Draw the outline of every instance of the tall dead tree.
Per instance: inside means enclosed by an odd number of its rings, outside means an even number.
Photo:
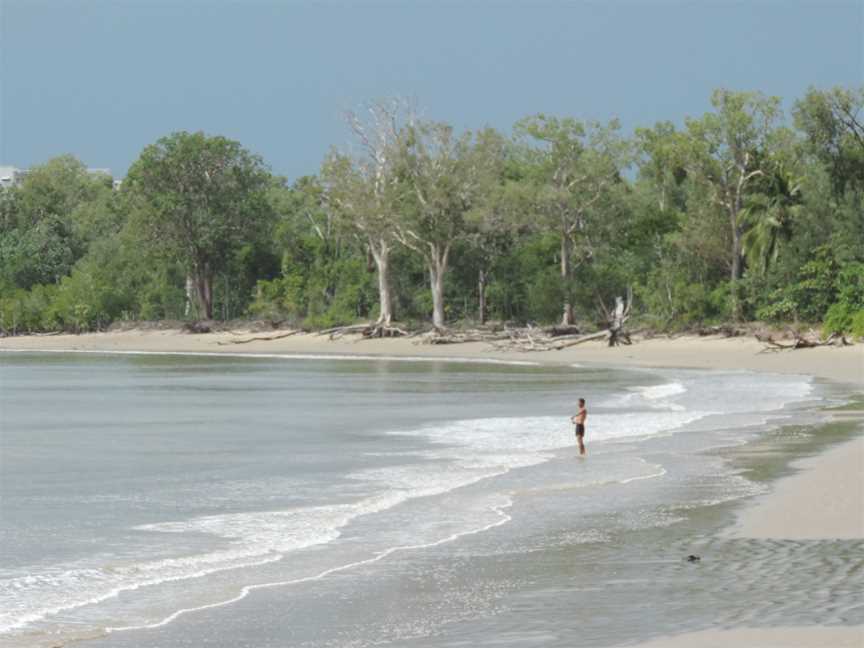
[[[453,245],[468,234],[467,214],[476,203],[482,186],[494,166],[494,159],[470,132],[456,137],[451,126],[442,123],[420,122],[409,129],[410,133],[402,150],[402,164],[410,191],[411,208],[406,210],[398,221],[395,234],[398,241],[421,256],[427,266],[433,303],[433,325],[440,332],[445,326],[444,281]]]
[[[389,328],[394,317],[394,303],[390,281],[390,258],[395,242],[395,224],[398,219],[400,186],[396,164],[400,141],[406,127],[413,123],[413,113],[404,101],[398,100],[371,103],[360,113],[351,111],[346,114],[346,120],[353,133],[360,152],[357,156],[332,152],[323,166],[322,174],[328,199],[341,216],[341,222],[361,240],[374,263],[378,278],[379,314],[377,325]]]

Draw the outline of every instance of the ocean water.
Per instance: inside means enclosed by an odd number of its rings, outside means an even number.
[[[860,545],[782,544],[716,540],[717,510],[765,490],[722,451],[782,433],[808,436],[818,419],[812,409],[833,394],[807,377],[679,370],[626,371],[596,367],[332,357],[5,353],[0,358],[0,642],[3,646],[176,646],[613,645],[674,628],[699,627],[712,620],[789,623],[828,610],[830,623],[862,622]],[[587,458],[577,457],[569,418],[580,395],[588,400]],[[725,558],[692,566],[681,559],[696,548]],[[802,583],[817,573],[825,592],[796,598]]]

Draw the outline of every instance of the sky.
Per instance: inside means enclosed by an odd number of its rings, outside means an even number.
[[[719,87],[781,95],[787,108],[810,87],[864,84],[864,0],[801,2],[796,0],[704,1],[454,1],[147,0],[0,0],[0,163],[25,168],[69,152],[91,167],[108,167],[119,179],[145,146],[179,129],[225,135],[263,157],[273,172],[293,179],[316,172],[330,147],[347,149],[352,141],[343,114],[373,100],[398,96],[414,100],[422,116],[470,129],[492,126],[508,133],[516,120],[537,113],[600,120],[619,118],[626,132],[666,119],[679,124],[710,109],[710,91]]]

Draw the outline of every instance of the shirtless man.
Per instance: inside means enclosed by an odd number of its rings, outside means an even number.
[[[580,455],[585,455],[586,453],[585,447],[583,442],[585,431],[585,424],[587,417],[587,412],[584,398],[580,398],[578,402],[579,408],[577,414],[570,418],[575,425],[575,433],[579,448]]]

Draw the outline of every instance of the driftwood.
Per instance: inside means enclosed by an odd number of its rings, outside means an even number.
[[[364,324],[335,327],[316,332],[319,335],[327,335],[331,341],[342,337],[349,334],[360,334],[364,338],[402,337],[410,335],[408,331],[394,326],[390,326],[378,323],[372,323],[370,324]]]
[[[222,341],[216,343],[219,345],[244,344],[256,341],[268,341],[282,339],[304,332],[301,330],[293,330],[286,333],[270,336],[260,336],[244,339]]]
[[[594,340],[606,339],[610,338],[610,331],[606,329],[590,334],[572,334],[553,337],[546,332],[533,327],[527,327],[523,329],[507,329],[506,336],[499,336],[486,339],[495,349],[505,351],[510,350],[539,352],[560,350]]]
[[[398,327],[392,326],[386,326],[382,324],[377,324],[368,328],[362,332],[364,338],[402,337],[406,337],[411,336],[409,332]]]
[[[588,334],[573,326],[565,327],[558,326],[543,328],[529,324],[523,327],[510,325],[461,329],[434,328],[424,331],[411,332],[392,326],[386,327],[379,324],[365,324],[336,327],[318,331],[318,335],[325,335],[334,340],[349,334],[360,334],[365,338],[398,336],[414,338],[414,344],[447,345],[465,343],[484,343],[499,351],[545,352],[560,350],[595,340],[607,340],[609,346],[631,343],[629,335],[622,329],[629,316],[629,297],[625,305],[609,313],[611,326]]]
[[[601,339],[608,336],[611,341],[611,331],[606,330],[595,333],[579,336],[574,339],[566,341],[553,345],[553,350],[558,350],[578,345],[589,341]],[[629,337],[627,339],[627,344],[630,344]],[[608,346],[612,346],[611,342]]]
[[[558,325],[545,329],[545,332],[551,337],[571,337],[575,335],[581,335],[582,331],[576,326],[570,326]]]
[[[717,335],[721,335],[724,337],[736,337],[744,335],[748,332],[744,329],[730,325],[717,325],[715,326],[701,327],[696,329],[695,332],[700,337]]]
[[[210,325],[204,322],[196,321],[186,322],[183,326],[183,330],[188,333],[197,334],[207,334],[212,332],[212,329]]]
[[[791,342],[782,342],[775,339],[773,335],[756,333],[754,337],[765,346],[761,352],[775,352],[779,351],[812,348],[824,346],[847,346],[850,344],[845,336],[835,333],[830,334],[827,338],[822,339],[816,332],[811,329],[805,336],[795,331],[790,331],[792,338]]]
[[[419,338],[414,344],[432,344],[437,345],[454,344],[474,342],[481,342],[492,343],[497,341],[510,339],[510,336],[505,333],[497,333],[480,329],[474,329],[462,331],[456,331],[438,328],[415,336]]]
[[[624,330],[624,326],[630,316],[633,298],[632,297],[632,288],[628,288],[626,297],[617,296],[615,300],[615,307],[611,310],[608,309],[602,299],[598,297],[597,302],[599,309],[604,316],[607,323],[609,336],[608,339],[608,347],[616,346],[622,343],[628,345],[632,344],[629,334]]]

